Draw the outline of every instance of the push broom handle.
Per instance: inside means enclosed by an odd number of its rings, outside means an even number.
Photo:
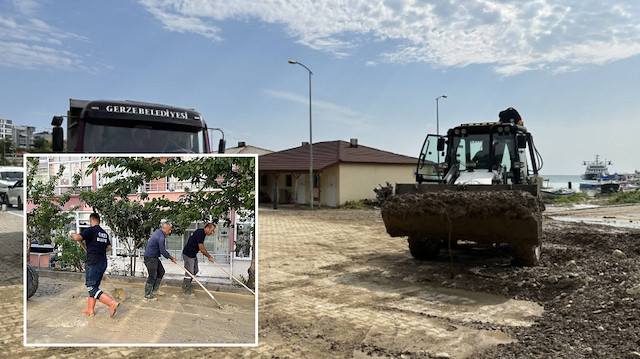
[[[248,290],[255,296],[255,292],[252,290],[239,280],[228,272],[220,265],[216,262],[214,261],[213,263],[215,264],[224,272]]]
[[[175,264],[179,266],[181,268],[193,278],[200,286],[216,303],[221,309],[222,307],[221,305],[214,297],[202,284],[202,283],[183,266],[176,261]]]

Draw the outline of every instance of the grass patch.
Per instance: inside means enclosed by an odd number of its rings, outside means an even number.
[[[640,203],[640,191],[631,191],[627,192],[619,192],[611,196],[608,201],[608,204],[627,204]]]
[[[555,199],[555,203],[558,204],[572,204],[576,203],[587,202],[590,198],[586,193],[582,193],[580,192],[567,197],[562,197]]]
[[[356,201],[346,201],[341,207],[341,208],[350,209],[362,209],[367,208],[367,207],[364,202],[364,200],[360,200]]]

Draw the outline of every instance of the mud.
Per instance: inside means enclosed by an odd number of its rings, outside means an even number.
[[[251,356],[267,357],[314,358],[319,356],[346,358],[433,358],[439,353],[446,353],[453,358],[632,358],[640,349],[640,294],[633,291],[640,283],[640,232],[600,226],[566,223],[545,219],[543,229],[543,249],[540,267],[511,267],[508,247],[463,244],[442,253],[436,261],[426,262],[413,259],[408,251],[406,240],[387,236],[378,211],[323,210],[319,211],[260,211],[261,251],[260,281],[264,296],[260,304],[260,348],[248,350]],[[618,258],[612,252],[618,248],[627,258]]]
[[[530,194],[522,191],[487,191],[483,192],[467,191],[447,191],[407,194],[395,196],[386,201],[382,208],[383,218],[387,212],[404,213],[408,216],[415,215],[425,215],[448,216],[454,218],[467,217],[492,218],[497,216],[508,219],[523,219],[538,218],[544,208],[541,202]]]
[[[442,252],[437,260],[429,262],[414,260],[408,252],[406,240],[388,237],[378,210],[329,210],[299,211],[282,208],[278,210],[259,210],[259,346],[248,348],[24,348],[21,357],[29,358],[37,356],[83,358],[88,356],[142,358],[210,357],[237,358],[433,358],[444,352],[451,358],[637,358],[640,348],[640,231],[578,223],[567,223],[545,218],[543,224],[543,248],[540,267],[510,267],[507,247],[499,246],[479,246],[464,244]]]
[[[184,296],[179,288],[164,286],[160,289],[166,293],[156,301],[147,301],[143,296],[143,284],[117,283],[115,287],[120,288],[126,293],[127,299],[122,301],[114,317],[109,317],[108,307],[98,301],[95,306],[96,316],[87,318],[80,313],[87,305],[86,290],[82,281],[65,278],[41,277],[38,289],[35,295],[27,301],[27,344],[165,344],[169,343],[202,344],[255,344],[255,313],[253,296],[214,292],[214,296],[223,305],[220,309],[202,290],[195,290],[195,296]],[[112,286],[102,286],[107,293],[113,296]]]
[[[452,239],[474,240],[479,242],[500,243],[525,242],[539,243],[541,216],[544,206],[537,198],[528,193],[520,191],[488,191],[484,192],[466,191],[447,191],[397,195],[384,202],[381,212],[387,231],[392,236],[415,236],[441,240]]]

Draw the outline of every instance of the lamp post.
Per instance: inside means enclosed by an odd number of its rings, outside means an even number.
[[[313,145],[312,138],[312,108],[311,85],[311,79],[312,71],[308,67],[301,63],[293,60],[289,60],[288,63],[291,64],[296,64],[301,66],[308,71],[309,77],[309,135],[310,141],[309,139],[310,159],[309,177],[310,197],[310,209],[313,210],[313,152],[312,143]]]
[[[435,99],[436,103],[436,110],[437,128],[436,133],[439,137],[439,99],[442,98],[447,98],[447,95],[443,95],[439,96]]]
[[[436,133],[439,139],[439,99],[442,98],[447,98],[447,95],[442,95],[437,97],[436,96],[435,102],[436,100],[436,118],[437,122],[436,126]],[[437,151],[437,169],[438,177],[440,174],[440,160],[439,156],[441,151]]]

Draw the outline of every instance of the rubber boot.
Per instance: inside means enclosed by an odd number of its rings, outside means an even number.
[[[149,283],[145,283],[145,298],[149,300],[157,300],[157,299],[152,293],[153,288],[153,284]]]
[[[110,317],[114,317],[113,316],[116,312],[116,310],[120,303],[110,297],[110,296],[103,292],[101,296],[100,294],[99,301],[102,303],[106,305],[110,308]]]
[[[191,279],[187,279],[185,278],[184,277],[182,286],[183,292],[184,294],[189,295],[193,295],[193,293],[191,290]]]
[[[86,315],[87,316],[93,316],[95,315],[94,308],[96,303],[96,299],[92,297],[88,297],[88,304],[86,309],[82,310],[82,313]]]
[[[161,282],[161,278],[158,279],[157,278],[153,285],[152,295],[155,295],[160,296],[165,295],[165,293],[159,290],[160,282]]]

